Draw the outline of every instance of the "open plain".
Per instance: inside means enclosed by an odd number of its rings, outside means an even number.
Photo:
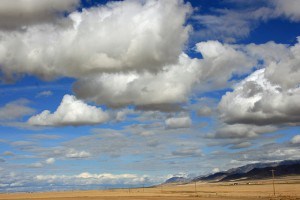
[[[201,182],[178,185],[166,185],[148,188],[115,189],[108,190],[76,191],[53,192],[33,193],[0,194],[0,199],[23,200],[27,200],[31,199],[38,200],[46,200],[50,199],[61,200],[85,200],[83,199],[92,200],[168,200],[190,200],[194,199],[223,200],[247,200],[258,199],[262,200],[266,199],[295,200],[300,200],[300,177],[288,177],[275,180],[275,197],[274,194],[272,180],[264,180],[244,181],[234,182],[212,183],[205,183]]]

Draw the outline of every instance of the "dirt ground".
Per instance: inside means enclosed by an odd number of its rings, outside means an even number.
[[[195,183],[182,185],[166,185],[150,188],[121,189],[117,189],[93,191],[76,191],[56,192],[32,193],[0,194],[0,199],[25,200],[48,200],[52,199],[59,200],[85,200],[83,199],[92,200],[197,200],[207,199],[210,200],[250,200],[258,199],[263,200],[267,199],[286,200],[300,200],[300,177],[287,177],[287,178],[275,180],[275,197],[273,193],[273,189],[272,180],[247,181],[216,183],[207,183],[197,182],[195,188]]]

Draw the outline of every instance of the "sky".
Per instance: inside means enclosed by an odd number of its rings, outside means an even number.
[[[299,0],[185,0],[125,0],[121,1],[97,0],[2,0],[0,6],[0,192],[8,192],[129,187],[158,184],[173,176],[193,177],[212,173],[251,163],[300,159],[300,4]]]

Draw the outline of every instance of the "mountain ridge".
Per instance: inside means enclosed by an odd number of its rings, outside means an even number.
[[[173,183],[188,183],[198,181],[212,182],[231,181],[242,180],[240,179],[247,180],[259,179],[268,178],[272,176],[270,170],[274,169],[276,177],[291,175],[300,175],[300,160],[282,160],[284,161],[272,162],[267,162],[255,163],[249,164],[234,168],[228,170],[215,173],[202,176],[198,176],[193,178],[177,177],[173,177],[165,181],[165,184]]]

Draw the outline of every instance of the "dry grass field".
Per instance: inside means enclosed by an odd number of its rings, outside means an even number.
[[[0,194],[0,199],[25,200],[48,200],[52,199],[57,200],[104,200],[193,200],[197,199],[220,200],[247,200],[258,199],[263,200],[267,199],[286,200],[300,200],[300,177],[288,177],[275,180],[275,186],[276,196],[273,195],[273,191],[272,180],[263,180],[243,182],[244,181],[236,182],[237,184],[225,182],[223,183],[205,183],[197,182],[195,191],[195,184],[175,185],[166,185],[150,188],[121,189],[90,191],[76,191],[56,192],[34,193]]]

